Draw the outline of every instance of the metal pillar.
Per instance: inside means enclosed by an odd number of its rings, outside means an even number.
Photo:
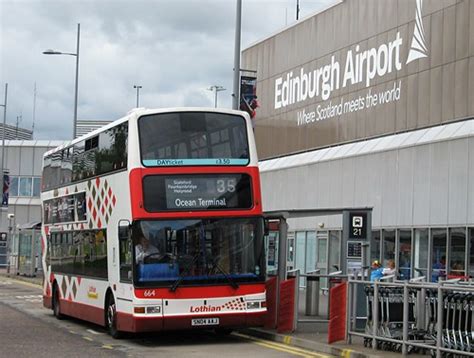
[[[279,249],[278,256],[279,254],[278,263],[278,276],[279,282],[283,282],[287,277],[287,252],[288,248],[287,241],[288,225],[285,218],[280,218],[279,231],[279,237],[278,246],[279,244],[278,251]]]
[[[236,0],[236,17],[235,38],[234,61],[233,91],[232,108],[236,110],[239,108],[240,96],[240,61],[241,39],[241,18],[242,0]]]

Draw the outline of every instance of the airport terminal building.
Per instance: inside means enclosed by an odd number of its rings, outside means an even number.
[[[348,207],[373,207],[370,259],[394,260],[403,277],[425,276],[430,280],[437,280],[439,276],[474,276],[474,0],[343,0],[245,49],[242,54],[242,68],[257,71],[257,95],[260,106],[255,119],[256,142],[260,158],[264,206],[265,211],[293,209]],[[289,230],[289,265],[306,272],[319,267],[323,273],[332,271],[347,257],[341,257],[341,217],[336,216],[291,220]]]

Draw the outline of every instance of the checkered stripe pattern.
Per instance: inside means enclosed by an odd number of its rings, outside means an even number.
[[[98,228],[99,229],[107,225],[113,212],[117,202],[116,196],[107,180],[98,177],[87,182],[87,191],[86,195],[88,220],[87,223],[77,223],[71,224],[55,225],[56,228],[67,231],[72,230],[81,230]],[[54,197],[58,197],[60,192],[56,188],[54,192]],[[62,195],[69,195],[69,191],[67,187]],[[77,185],[74,190],[74,194],[78,192]]]
[[[242,297],[240,297],[228,302],[221,306],[223,310],[224,309],[231,310],[235,310],[239,311],[241,310],[245,310],[245,303]]]
[[[87,200],[87,207],[89,215],[89,221],[88,223],[89,229],[96,227],[100,229],[109,222],[112,213],[117,201],[116,197],[112,189],[107,180],[98,178],[88,181],[87,185],[89,193]]]

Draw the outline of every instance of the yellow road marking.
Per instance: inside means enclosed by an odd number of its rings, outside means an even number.
[[[266,343],[256,341],[254,343],[260,346],[261,346],[283,352],[292,354],[293,355],[304,357],[314,357],[314,355],[307,354],[298,352],[291,349],[289,348],[291,347],[285,348]]]
[[[19,280],[12,278],[10,278],[8,279],[16,283],[31,287],[39,289],[43,288],[42,287],[42,285],[30,283],[31,282],[27,282],[20,280]]]
[[[89,337],[85,336],[82,337],[82,338],[89,341],[93,341],[93,339]]]
[[[310,357],[329,358],[331,356],[318,353],[300,348],[279,343],[265,340],[238,333],[234,333],[234,335],[243,338],[254,341],[256,344],[277,350],[283,351],[285,352],[294,354],[299,356]],[[291,342],[291,336],[285,336],[284,341]]]
[[[343,357],[349,358],[350,357],[353,350],[349,349],[344,349],[342,353],[341,354],[342,358]]]
[[[114,349],[113,346],[109,345],[102,345],[102,348],[109,349],[113,350]]]

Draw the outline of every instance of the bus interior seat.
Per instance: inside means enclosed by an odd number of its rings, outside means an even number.
[[[139,281],[150,281],[171,280],[179,278],[179,267],[177,263],[157,263],[153,264],[138,264],[138,271]]]

